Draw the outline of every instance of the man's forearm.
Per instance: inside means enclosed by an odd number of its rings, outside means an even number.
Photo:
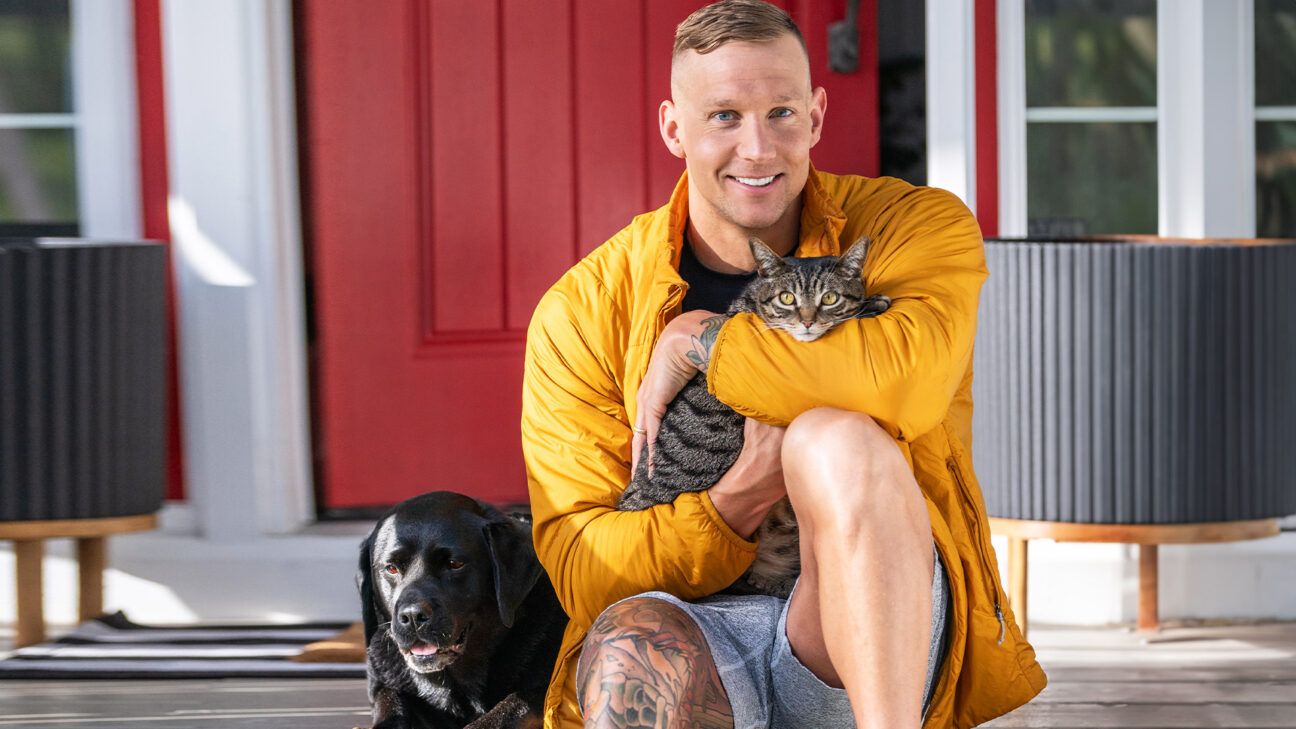
[[[759,488],[759,484],[753,484],[743,465],[744,460],[740,459],[710,490],[710,498],[717,511],[733,531],[745,539],[750,539],[764,519],[771,507],[784,495],[782,491],[771,497],[769,489]]]

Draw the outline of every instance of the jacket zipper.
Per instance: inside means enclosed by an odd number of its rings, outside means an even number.
[[[1000,633],[997,644],[1001,646],[1006,636],[1006,626],[1000,603],[997,576],[998,564],[989,565],[985,552],[981,545],[987,541],[988,537],[983,537],[981,529],[984,517],[976,500],[972,498],[963,479],[955,458],[951,455],[947,460],[947,467],[965,500],[972,508],[974,512],[974,527],[978,541],[976,547],[981,559],[983,570],[988,573],[990,584],[988,590],[994,602],[995,615],[1000,625]]]

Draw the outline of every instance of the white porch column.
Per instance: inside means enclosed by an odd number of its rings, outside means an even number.
[[[187,487],[201,532],[214,540],[234,540],[290,531],[313,519],[307,407],[292,62],[291,7],[288,0],[233,0],[218,3],[166,0],[163,7],[165,88],[167,108],[171,222],[175,256]]]
[[[1212,237],[1255,237],[1254,49],[1253,33],[1254,7],[1252,0],[1159,0],[1158,9],[1159,233],[1163,236]]]
[[[927,82],[927,107],[928,185],[946,189],[957,195],[976,213],[975,108],[975,48],[973,0],[926,0]]]

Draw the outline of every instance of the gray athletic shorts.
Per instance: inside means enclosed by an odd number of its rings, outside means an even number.
[[[711,595],[690,604],[666,592],[652,591],[633,596],[657,598],[674,604],[690,615],[699,626],[706,639],[732,707],[735,729],[853,728],[855,723],[845,690],[827,686],[792,654],[786,634],[787,605],[791,601],[768,596]],[[949,606],[948,581],[940,556],[936,553],[932,592],[931,636],[922,708],[924,719],[946,644]]]

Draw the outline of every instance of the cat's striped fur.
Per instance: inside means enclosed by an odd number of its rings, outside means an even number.
[[[768,326],[782,330],[801,341],[814,341],[845,320],[875,316],[891,306],[888,296],[867,296],[860,276],[869,241],[863,237],[840,257],[781,258],[755,237],[749,240],[759,273],[727,310],[726,314],[755,313]],[[657,504],[670,503],[682,492],[705,490],[715,484],[736,461],[743,444],[744,417],[710,395],[704,373],[697,374],[668,406],[654,443],[652,470],[649,474],[647,452],[642,453],[636,473],[618,501],[619,510],[642,510]],[[754,536],[759,541],[755,562],[726,592],[769,594],[787,598],[800,570],[798,533],[795,515],[786,497],[772,508]]]

